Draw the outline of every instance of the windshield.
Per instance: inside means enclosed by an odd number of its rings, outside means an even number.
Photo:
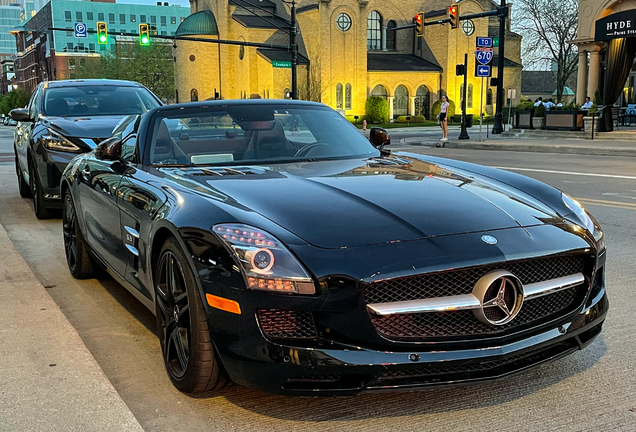
[[[140,114],[160,105],[147,89],[140,87],[105,85],[90,86],[64,87],[45,89],[44,97],[43,113],[48,116],[89,116],[135,114]]]
[[[242,104],[200,108],[195,111],[166,111],[153,123],[150,150],[150,165],[215,165],[287,162],[299,160],[313,160],[379,156],[379,153],[359,131],[339,113],[327,107],[272,103],[248,105]]]

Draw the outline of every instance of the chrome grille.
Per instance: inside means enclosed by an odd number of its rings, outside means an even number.
[[[477,267],[472,267],[400,278],[390,279],[364,284],[365,303],[381,303],[461,295],[471,293],[476,282],[484,275],[492,270],[501,269],[509,271],[521,280],[524,285],[558,278],[578,273],[583,271],[584,259],[582,255],[551,257],[519,261],[513,261]]]
[[[518,315],[510,323],[500,326],[492,326],[479,321],[471,310],[431,313],[411,313],[384,315],[370,314],[371,321],[380,335],[391,340],[413,342],[438,338],[452,338],[490,336],[503,334],[534,325],[538,322],[553,319],[567,314],[573,311],[582,303],[587,287],[585,283],[578,286],[548,294],[542,297],[526,299]],[[584,255],[541,258],[533,260],[517,261],[427,274],[381,281],[365,284],[365,299],[367,303],[382,303],[461,295],[471,293],[476,282],[484,275],[492,270],[501,269],[509,271],[516,276],[526,285],[584,272]],[[485,312],[499,314],[498,308],[490,308]],[[493,315],[494,320],[501,318]]]
[[[432,338],[462,336],[495,335],[505,332],[513,328],[570,312],[578,305],[579,287],[575,287],[538,298],[525,301],[517,317],[509,323],[501,326],[491,326],[477,320],[472,311],[462,311],[437,313],[401,314],[383,316],[371,315],[371,319],[379,334],[389,339],[396,340],[410,340],[415,341],[425,338]]]

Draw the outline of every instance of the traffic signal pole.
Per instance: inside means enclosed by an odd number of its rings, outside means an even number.
[[[498,81],[496,99],[496,109],[495,122],[492,129],[492,134],[503,134],[503,114],[504,92],[504,87],[503,76],[504,78],[505,45],[504,41],[506,28],[506,19],[508,15],[508,9],[506,5],[506,0],[501,0],[500,6],[497,11],[500,23],[499,34],[499,41],[498,74]]]
[[[464,82],[462,92],[462,102],[461,107],[462,111],[461,132],[458,140],[467,140],[470,138],[467,131],[466,113],[467,103],[467,91],[468,61],[468,55],[466,52],[464,62],[464,75],[463,73]]]
[[[298,50],[298,45],[296,39],[297,28],[296,19],[296,5],[295,0],[292,0],[291,5],[291,16],[290,35],[291,57],[292,68],[291,73],[292,88],[291,95],[292,99],[296,100],[298,99],[297,76]]]

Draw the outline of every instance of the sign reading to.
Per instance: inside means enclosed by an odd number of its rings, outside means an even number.
[[[292,65],[291,61],[281,61],[273,60],[272,62],[272,66],[276,68],[291,68],[292,66]]]
[[[477,40],[477,47],[480,48],[492,48],[493,46],[493,38],[483,37],[478,37]]]
[[[87,38],[87,28],[85,23],[79,22],[75,22],[74,25],[74,36],[77,38]]]
[[[620,38],[629,38],[636,37],[636,10],[632,9],[614,14],[601,19],[596,22],[595,37],[595,41],[607,41]]]

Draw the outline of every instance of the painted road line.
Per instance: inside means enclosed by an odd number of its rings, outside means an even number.
[[[611,200],[602,200],[587,198],[577,198],[577,200],[591,202],[595,202],[601,204],[623,205],[636,208],[636,203],[630,203]]]
[[[632,210],[636,211],[636,206],[631,205],[627,203],[623,203],[612,201],[600,201],[596,200],[576,199],[581,204],[587,206],[600,206],[618,208]]]
[[[557,174],[579,176],[584,176],[597,177],[610,178],[623,179],[636,180],[636,176],[615,175],[609,174],[583,173],[560,171],[527,168],[505,167],[493,167],[500,169],[514,171],[522,171],[537,172]]]
[[[618,205],[613,205],[600,203],[580,201],[580,203],[586,207],[595,206],[620,209],[627,210],[636,211],[636,208]]]

